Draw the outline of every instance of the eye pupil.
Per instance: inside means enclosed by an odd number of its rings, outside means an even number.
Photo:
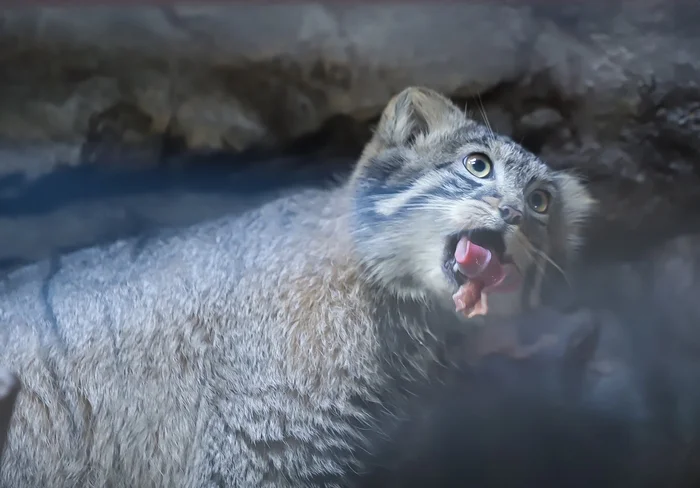
[[[478,178],[487,178],[492,172],[492,164],[488,157],[484,155],[474,153],[464,158],[463,163],[465,167],[470,173]]]
[[[543,191],[536,191],[531,193],[529,197],[529,203],[533,210],[539,213],[544,213],[547,211],[549,203],[549,194]]]

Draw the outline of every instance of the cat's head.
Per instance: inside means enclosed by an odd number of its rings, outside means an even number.
[[[563,268],[574,255],[581,238],[582,228],[594,205],[594,201],[582,184],[573,175],[552,170],[537,157],[509,138],[498,134],[471,119],[447,98],[428,88],[410,87],[397,94],[386,106],[372,139],[366,146],[350,181],[353,206],[352,232],[358,254],[369,277],[401,296],[417,299],[437,298],[449,300],[461,279],[453,271],[455,248],[460,237],[471,232],[482,246],[515,263],[523,276],[532,276],[534,271],[552,265],[548,260]]]

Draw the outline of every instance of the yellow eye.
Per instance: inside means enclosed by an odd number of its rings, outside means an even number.
[[[528,203],[532,209],[536,212],[541,214],[546,213],[549,207],[551,196],[547,191],[541,190],[536,190],[529,194]]]
[[[478,178],[486,178],[491,174],[493,166],[490,160],[486,155],[478,153],[473,153],[464,158],[463,162],[466,169],[472,174]]]

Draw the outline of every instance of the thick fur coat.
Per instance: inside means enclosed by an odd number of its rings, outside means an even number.
[[[564,265],[572,256],[593,201],[574,177],[553,171],[517,144],[470,120],[446,98],[426,88],[408,88],[391,100],[349,183],[332,188],[294,192],[236,218],[225,218],[146,239],[128,240],[79,252],[20,269],[0,284],[0,361],[19,375],[22,384],[0,473],[0,487],[263,487],[340,485],[349,472],[362,470],[359,454],[368,451],[368,434],[382,415],[397,415],[394,401],[413,379],[430,376],[440,368],[445,333],[469,326],[455,312],[450,296],[456,289],[444,266],[446,244],[453,234],[477,227],[501,232],[518,267],[527,275],[541,269],[546,259]],[[488,155],[494,169],[489,178],[476,178],[466,172],[462,160],[475,151]],[[552,198],[548,214],[533,214],[526,206],[532,186],[547,189]],[[498,215],[503,200],[523,213],[524,219],[518,226],[508,225]]]

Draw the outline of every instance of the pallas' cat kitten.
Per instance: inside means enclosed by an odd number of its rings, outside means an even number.
[[[469,119],[444,96],[424,88],[407,88],[390,101],[349,182],[334,188],[296,191],[241,216],[225,218],[143,240],[127,240],[30,266],[13,273],[0,285],[1,361],[21,376],[22,385],[0,473],[0,486],[10,488],[97,486],[124,487],[242,487],[331,486],[341,484],[348,471],[362,469],[360,458],[378,415],[394,412],[408,379],[430,376],[447,330],[464,330],[467,315],[485,313],[489,296],[491,311],[498,312],[497,296],[522,296],[530,270],[543,266],[544,255],[563,266],[572,256],[592,201],[580,183],[570,175],[554,172],[524,148]]]

